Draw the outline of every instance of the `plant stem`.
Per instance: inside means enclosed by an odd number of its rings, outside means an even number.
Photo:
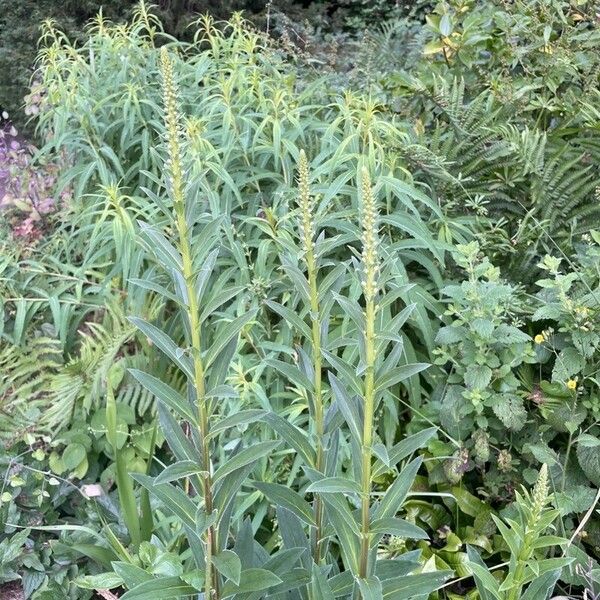
[[[195,275],[190,236],[190,228],[186,218],[186,202],[181,151],[175,86],[171,63],[167,52],[164,48],[161,57],[164,82],[165,106],[165,120],[171,180],[171,190],[178,238],[176,243],[182,260],[182,272],[185,283],[187,299],[186,310],[190,333],[190,348],[193,359],[193,383],[195,388],[198,417],[198,430],[201,448],[201,466],[204,474],[202,478],[205,509],[207,515],[211,514],[213,510],[209,432],[209,417],[205,391],[205,378],[204,367],[201,355],[202,345],[198,303],[195,287]],[[220,594],[218,576],[212,565],[212,557],[217,551],[216,529],[212,526],[208,528],[206,541],[205,592],[206,600],[214,599],[219,600]]]
[[[314,376],[313,383],[313,419],[316,441],[316,458],[314,468],[321,473],[324,468],[324,405],[322,387],[321,312],[320,310],[317,277],[318,270],[314,244],[315,229],[313,217],[313,203],[310,195],[308,165],[305,153],[301,150],[299,164],[299,201],[301,212],[301,235],[304,246],[304,259],[306,264],[310,295],[311,338]],[[314,509],[316,528],[313,556],[316,564],[320,563],[322,559],[323,527],[324,511],[323,502],[320,496],[316,494],[314,502]]]
[[[316,273],[316,264],[312,244],[308,249],[306,257],[311,301],[312,344],[314,379],[314,394],[313,398],[314,408],[314,418],[316,438],[316,459],[315,468],[321,473],[324,468],[324,449],[323,445],[324,429],[324,410],[322,392],[322,367],[321,344],[321,324]],[[319,564],[322,558],[321,553],[323,522],[323,504],[320,496],[316,494],[314,506],[315,511],[316,533],[314,556],[315,563]]]
[[[362,173],[362,201],[363,205],[362,224],[362,235],[363,293],[365,301],[365,364],[364,387],[364,417],[361,449],[362,459],[361,488],[362,503],[361,510],[361,548],[359,570],[359,578],[369,577],[369,556],[371,539],[370,528],[370,508],[372,461],[372,450],[375,404],[375,360],[376,356],[375,337],[376,298],[378,291],[377,281],[379,269],[377,220],[378,216],[368,171],[364,169]]]
[[[368,577],[368,562],[370,546],[370,505],[371,483],[372,451],[372,438],[375,402],[374,392],[375,360],[375,304],[373,299],[367,301],[365,315],[366,327],[365,334],[366,356],[366,366],[364,388],[364,412],[362,458],[362,483],[361,532],[362,540],[359,575],[362,579]]]

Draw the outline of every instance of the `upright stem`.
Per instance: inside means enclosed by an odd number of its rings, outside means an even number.
[[[312,329],[311,334],[314,377],[313,384],[314,388],[313,399],[313,420],[316,438],[316,461],[314,466],[318,471],[322,472],[324,468],[324,406],[322,390],[322,376],[321,319],[317,280],[317,265],[315,255],[314,242],[315,230],[313,216],[313,203],[310,195],[308,165],[305,153],[301,150],[299,165],[299,201],[301,212],[301,222],[302,236],[305,252],[304,257],[307,267],[308,280],[310,293],[310,313]],[[318,494],[314,501],[314,508],[316,528],[314,554],[314,560],[316,564],[320,564],[322,557],[323,527],[324,511],[322,499]]]
[[[371,299],[366,302],[365,322],[366,367],[364,383],[364,415],[362,453],[362,480],[361,487],[362,495],[361,518],[361,554],[359,575],[362,579],[368,577],[368,562],[370,546],[370,507],[371,485],[372,453],[372,439],[373,435],[375,402],[374,389],[375,363],[375,301]]]
[[[171,63],[167,51],[163,49],[161,56],[164,90],[165,114],[171,190],[177,231],[177,245],[182,261],[182,272],[185,283],[187,299],[186,309],[190,332],[190,343],[193,360],[193,383],[195,387],[198,417],[198,433],[200,437],[202,469],[204,473],[202,480],[206,515],[211,515],[213,508],[209,431],[209,417],[205,391],[205,375],[203,362],[201,356],[202,345],[198,301],[195,289],[195,274],[189,227],[186,217],[186,204],[179,130],[176,90]],[[212,557],[217,551],[216,531],[212,525],[206,533],[206,551],[205,596],[207,600],[220,598],[219,579],[212,565]]]
[[[364,407],[364,416],[362,437],[361,516],[361,549],[359,571],[360,579],[369,577],[369,556],[371,539],[370,526],[370,508],[372,465],[372,451],[375,403],[375,381],[376,337],[375,333],[376,299],[378,291],[378,275],[379,269],[377,220],[378,215],[369,175],[365,168],[362,173],[362,239],[363,293],[365,301],[365,344]]]
[[[316,265],[312,246],[306,255],[311,302],[312,342],[314,381],[314,418],[316,437],[316,462],[315,467],[319,472],[323,472],[324,466],[324,450],[323,446],[324,428],[324,410],[322,392],[322,367],[321,344],[321,324],[316,273]],[[316,536],[314,554],[315,563],[319,564],[321,560],[322,533],[323,527],[323,505],[321,497],[317,495],[315,499],[315,510]]]

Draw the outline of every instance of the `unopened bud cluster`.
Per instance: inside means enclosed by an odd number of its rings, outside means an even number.
[[[549,487],[548,468],[546,464],[543,464],[540,470],[540,472],[532,493],[533,509],[533,513],[538,516],[547,503],[549,491]]]
[[[362,283],[363,291],[366,302],[371,302],[375,299],[378,289],[379,260],[378,251],[378,213],[369,175],[367,170],[363,168],[362,175],[362,249],[363,279]]]
[[[298,202],[301,215],[301,231],[304,250],[307,255],[313,253],[315,229],[313,215],[314,207],[314,203],[310,194],[309,183],[309,174],[307,158],[303,150],[300,153],[298,169],[298,175],[299,197]]]
[[[166,133],[168,153],[167,167],[170,175],[169,181],[172,189],[173,199],[176,204],[183,203],[183,174],[181,144],[181,133],[179,125],[179,115],[177,97],[177,89],[174,76],[172,63],[167,50],[163,47],[160,54],[161,72],[163,80],[164,118]]]

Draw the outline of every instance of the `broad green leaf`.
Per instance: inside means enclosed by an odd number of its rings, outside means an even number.
[[[212,556],[212,562],[220,573],[227,579],[233,581],[236,585],[240,585],[240,578],[242,566],[239,557],[232,550],[225,550]]]
[[[384,600],[409,600],[415,597],[425,597],[443,586],[452,575],[452,571],[436,571],[404,576],[389,579],[382,582],[383,594]]]
[[[117,574],[113,572],[100,573],[102,574],[84,576],[78,577],[74,582],[78,587],[93,590],[99,590],[97,589],[108,590],[123,585],[123,579]]]
[[[271,572],[261,568],[253,568],[242,571],[240,577],[240,585],[235,585],[232,581],[227,582],[223,588],[222,595],[223,598],[228,598],[235,595],[250,592],[262,591],[282,583],[282,580]]]
[[[151,598],[154,600],[161,600],[178,599],[184,596],[195,595],[199,591],[184,582],[178,577],[161,577],[140,584],[124,594],[120,600],[147,600]]]

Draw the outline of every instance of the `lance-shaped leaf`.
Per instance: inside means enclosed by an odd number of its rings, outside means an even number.
[[[261,442],[252,446],[245,448],[233,456],[227,459],[216,471],[213,478],[213,483],[216,483],[227,475],[247,465],[252,464],[270,453],[282,443],[279,441],[269,441],[265,442]]]
[[[202,470],[197,462],[188,460],[186,461],[179,461],[167,466],[154,480],[155,484],[157,485],[165,483],[169,483],[176,480],[194,475],[207,475],[207,472]]]
[[[427,533],[421,528],[411,523],[399,518],[393,517],[386,517],[388,518],[378,519],[372,522],[370,530],[374,534],[388,534],[407,539],[427,539],[428,537]]]
[[[120,600],[147,600],[152,597],[155,600],[163,600],[178,599],[184,596],[188,596],[197,594],[198,590],[186,583],[179,577],[160,577],[140,584],[124,594]]]
[[[262,591],[282,583],[282,580],[271,572],[261,568],[253,568],[242,571],[240,577],[240,585],[236,585],[231,581],[227,582],[223,587],[222,594],[222,598],[228,598],[235,595],[251,592]]]
[[[212,426],[209,436],[211,438],[215,437],[220,433],[234,427],[245,425],[258,421],[264,417],[266,413],[266,411],[259,409],[247,409],[233,414],[219,421],[219,422]]]
[[[207,352],[204,359],[205,363],[205,368],[208,368],[231,340],[238,336],[243,327],[255,317],[257,309],[253,309],[236,318],[217,330],[215,336],[215,340]]]
[[[153,325],[139,318],[133,317],[129,317],[130,321],[145,335],[167,356],[183,371],[190,380],[193,380],[193,371],[192,362],[183,349],[178,346],[168,335]]]
[[[426,363],[413,363],[393,368],[389,371],[378,376],[375,384],[376,392],[380,392],[411,377],[428,368],[430,365]]]
[[[421,598],[426,597],[443,586],[452,575],[452,571],[437,571],[435,572],[428,572],[388,579],[382,582],[383,596],[384,600],[411,600],[415,597]]]
[[[413,484],[417,473],[422,463],[422,458],[418,457],[406,466],[386,492],[379,504],[376,508],[374,514],[374,519],[382,519],[395,516],[402,505]]]
[[[227,579],[233,581],[236,585],[240,585],[240,579],[242,566],[239,558],[236,553],[230,550],[225,550],[212,556],[212,562],[220,573]]]
[[[279,507],[283,507],[291,512],[304,522],[310,525],[315,525],[312,507],[309,503],[296,492],[284,485],[274,483],[254,481],[253,485],[275,504]]]
[[[353,493],[360,494],[361,490],[360,485],[356,482],[349,479],[338,477],[328,477],[315,482],[309,485],[306,491],[313,493]]]
[[[358,579],[357,583],[361,593],[362,600],[383,600],[383,594],[381,581],[375,576],[364,579]]]
[[[142,386],[155,396],[157,400],[173,411],[179,418],[184,419],[197,426],[197,419],[189,402],[180,394],[170,386],[159,379],[145,372],[135,369],[129,369],[129,373],[138,381],[142,384]]]

